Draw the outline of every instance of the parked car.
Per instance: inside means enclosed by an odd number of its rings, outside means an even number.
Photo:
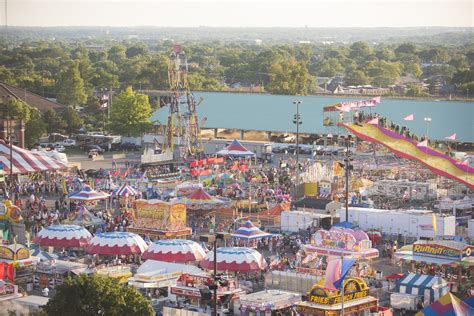
[[[64,152],[66,148],[62,145],[57,144],[55,145],[54,145],[53,149],[57,151],[58,152]]]
[[[65,146],[66,147],[76,146],[76,141],[72,139],[66,139],[62,141],[61,145]]]
[[[88,152],[93,149],[97,150],[99,154],[102,154],[106,151],[103,148],[97,145],[93,145],[89,144],[90,145],[85,145],[84,148],[85,151]]]
[[[139,145],[132,143],[122,143],[120,147],[121,147],[121,150],[134,151],[142,150],[140,149],[143,148]]]

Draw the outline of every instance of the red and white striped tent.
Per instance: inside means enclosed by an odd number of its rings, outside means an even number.
[[[48,171],[64,169],[67,169],[67,165],[60,161],[51,157],[49,157],[45,154],[41,152],[34,152],[16,146],[12,146],[13,170],[13,174],[24,174],[36,172]],[[5,141],[0,139],[0,165],[3,165],[3,169],[7,174],[10,173],[10,147]]]

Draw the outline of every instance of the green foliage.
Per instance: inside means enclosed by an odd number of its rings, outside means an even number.
[[[131,87],[128,87],[115,98],[114,99],[111,111],[109,127],[112,132],[133,136],[137,136],[149,129],[150,125],[149,119],[151,115],[151,107],[147,96],[142,94],[135,93]]]
[[[372,84],[378,86],[383,87],[394,84],[400,76],[401,72],[401,67],[400,63],[396,62],[378,61],[372,61],[366,65],[367,73],[372,79]]]
[[[351,72],[350,72],[344,77],[344,81],[346,85],[358,86],[359,85],[365,85],[370,84],[370,79],[363,71],[359,70],[355,70]]]
[[[65,131],[70,135],[73,133],[77,132],[83,125],[83,120],[77,111],[71,107],[67,107],[65,111],[63,116],[65,121],[67,124]]]
[[[277,62],[272,65],[269,70],[270,74],[270,82],[267,88],[272,93],[292,95],[306,95],[311,84],[312,79],[304,62],[298,61],[294,58],[287,59],[284,59]]]
[[[20,119],[25,123],[27,123],[30,119],[30,107],[25,103],[23,101],[16,98],[8,98],[6,102],[2,97],[2,116],[10,116],[10,117],[14,116]]]
[[[86,94],[83,80],[80,75],[79,66],[79,61],[75,61],[69,63],[67,70],[61,73],[59,82],[58,83],[58,91],[57,98],[58,102],[67,105],[75,106],[84,104],[87,100],[87,94]]]
[[[74,278],[67,278],[64,283],[56,287],[56,295],[50,299],[44,310],[47,315],[91,316],[104,315],[116,316],[125,315],[154,315],[154,312],[150,304],[135,288],[119,284],[117,280],[107,277],[95,275],[91,276],[81,275]]]
[[[63,133],[67,125],[63,119],[57,114],[57,112],[51,109],[48,109],[43,115],[43,120],[46,126],[46,129],[47,133]]]
[[[27,147],[30,147],[37,143],[41,137],[46,131],[46,124],[43,120],[41,113],[35,108],[30,108],[30,120],[26,123],[25,130],[25,143]]]
[[[411,85],[409,84],[407,88],[406,95],[412,97],[422,97],[430,95],[424,90],[422,86],[418,85]]]

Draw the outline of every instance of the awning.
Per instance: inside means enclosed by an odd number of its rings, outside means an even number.
[[[13,174],[24,174],[37,172],[67,169],[67,165],[62,162],[47,155],[39,151],[34,152],[16,146],[12,146],[12,160]],[[10,148],[8,144],[6,144],[4,140],[0,140],[0,161],[6,174],[10,174]]]
[[[421,262],[431,264],[435,264],[441,266],[448,266],[456,262],[457,262],[457,260],[436,258],[425,256],[410,255],[406,255],[402,257],[399,258],[402,260],[408,261]]]

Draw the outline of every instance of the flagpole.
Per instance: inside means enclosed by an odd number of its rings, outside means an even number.
[[[344,316],[344,280],[342,280],[341,291],[341,316]],[[343,262],[344,256],[342,253],[341,258],[341,270],[343,266]]]

